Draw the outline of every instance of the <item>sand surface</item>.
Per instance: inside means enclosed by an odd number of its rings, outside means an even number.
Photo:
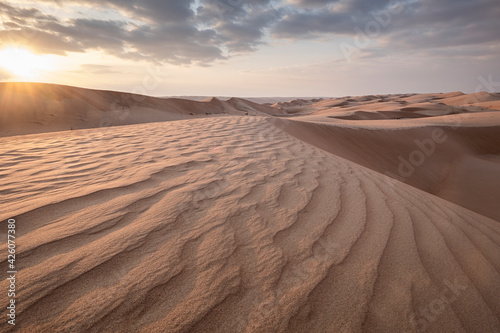
[[[160,98],[120,92],[95,90],[59,85],[31,83],[0,83],[0,136],[9,136],[59,131],[106,127],[163,121],[190,119],[207,116],[230,115],[277,115],[283,112],[279,109],[233,97],[225,102],[216,98],[211,98],[204,101],[197,101],[175,98]]]
[[[407,108],[414,104],[433,103],[436,94],[380,97],[370,96],[322,101],[296,101],[270,106],[239,99],[198,102],[170,99],[155,112],[181,115],[187,119],[120,126],[92,128],[64,131],[62,123],[19,127],[15,131],[48,133],[9,136],[10,123],[2,123],[4,137],[0,139],[1,221],[14,217],[17,222],[17,285],[16,332],[500,332],[500,210],[498,206],[500,158],[499,112],[487,108],[470,111],[404,119],[332,119],[345,106],[332,106],[352,99],[361,111],[376,113],[396,110],[395,103]],[[399,175],[399,156],[407,159],[431,139],[435,147],[409,175]],[[53,98],[30,93],[41,111]],[[0,253],[7,253],[6,228],[1,233]],[[388,107],[370,109],[370,104],[385,98]],[[86,91],[113,100],[113,92]],[[28,124],[32,119],[27,105],[21,120]],[[440,101],[460,97],[460,92],[439,96]],[[3,319],[0,323],[0,332],[12,330]],[[7,294],[2,292],[0,301],[3,308],[7,307]],[[8,280],[0,281],[0,290],[8,290]],[[81,113],[90,112],[82,101]],[[9,103],[24,103],[12,96]],[[100,110],[95,120],[110,110]],[[5,93],[0,98],[7,105]]]

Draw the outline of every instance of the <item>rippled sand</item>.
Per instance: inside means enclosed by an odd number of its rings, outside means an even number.
[[[494,220],[318,147],[318,140],[300,140],[292,128],[270,118],[229,116],[1,138],[0,150],[1,220],[16,217],[18,229],[17,332],[427,332],[498,332],[500,328],[500,223]],[[10,329],[4,319],[0,324],[0,332]],[[7,280],[2,280],[0,290],[8,290]],[[8,301],[2,292],[1,303],[4,309]],[[1,244],[0,253],[7,253],[5,242]]]

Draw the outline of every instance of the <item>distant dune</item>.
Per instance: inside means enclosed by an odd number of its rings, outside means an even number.
[[[228,102],[222,101],[216,98],[203,102],[172,98],[167,99],[120,92],[96,90],[57,85],[32,83],[0,83],[0,136],[7,136],[101,127],[186,119],[209,115],[240,115],[249,114],[253,115],[280,114],[280,110],[240,99],[232,99]]]
[[[283,102],[289,102],[298,98],[299,97],[241,97],[241,98],[255,103],[262,104],[273,104]],[[220,96],[166,96],[163,98],[175,98],[186,99],[196,101],[203,101],[215,97],[221,100],[226,101],[234,97]],[[311,98],[305,97],[300,97],[303,99],[309,99]]]
[[[495,108],[498,94],[419,94],[350,97],[320,100],[294,100],[266,106],[240,98],[222,100],[215,98],[200,102],[42,84],[0,84],[0,180],[1,220],[16,218],[18,276],[15,331],[4,320],[0,322],[0,332],[118,332],[500,332],[500,166],[500,110]],[[3,309],[9,304],[5,292],[0,299]],[[8,290],[9,281],[0,281],[0,290]],[[0,253],[7,253],[7,242],[1,241]],[[8,266],[4,255],[1,267]],[[0,236],[7,239],[5,227]]]

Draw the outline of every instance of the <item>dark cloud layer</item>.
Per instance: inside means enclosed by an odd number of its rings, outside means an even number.
[[[81,1],[66,0],[63,5],[88,5],[95,8],[110,9],[120,12],[122,19],[98,19],[90,17],[75,19],[65,19],[47,14],[35,8],[21,8],[13,2],[0,2],[0,15],[1,21],[0,40],[1,44],[21,44],[40,53],[62,54],[97,49],[122,58],[177,64],[193,64],[206,65],[241,53],[254,51],[261,45],[280,39],[312,39],[325,36],[358,39],[360,32],[379,42],[389,52],[413,49],[437,50],[451,47],[456,49],[476,44],[491,50],[491,44],[498,44],[500,27],[500,7],[497,0],[438,0],[407,0],[400,2],[385,0],[290,0],[286,1],[256,0],[90,0]],[[47,4],[61,6],[57,0],[42,0]]]

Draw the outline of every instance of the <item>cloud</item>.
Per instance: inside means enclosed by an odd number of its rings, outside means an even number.
[[[115,67],[105,65],[93,64],[83,64],[79,66],[79,68],[78,72],[83,72],[93,74],[109,74],[120,73],[113,68]]]
[[[66,54],[66,52],[83,52],[90,49],[97,49],[122,58],[148,60],[154,62],[167,62],[179,64],[204,63],[226,58],[213,38],[214,32],[207,29],[196,29],[191,22],[186,21],[193,13],[189,6],[190,1],[105,1],[103,4],[123,11],[123,21],[90,18],[60,19],[48,16],[43,16],[39,10],[18,8],[0,2],[0,7],[7,10],[4,28],[0,33],[0,37],[3,43],[23,45],[40,53]],[[131,23],[135,19],[149,22],[138,25]],[[87,1],[87,5],[97,5],[101,2]]]
[[[403,0],[398,2],[383,0],[370,1],[366,0],[339,1],[321,0],[288,0],[297,7],[293,14],[289,15],[274,26],[271,31],[274,38],[303,39],[315,38],[325,35],[343,37],[371,39],[372,43],[390,53],[415,49],[426,49],[431,52],[443,48],[458,48],[468,45],[481,45],[499,43],[500,37],[497,32],[500,31],[500,8],[495,0],[468,1],[464,0],[442,0],[438,1],[422,0]]]
[[[224,60],[236,53],[254,51],[262,42],[264,30],[275,17],[267,6],[269,0],[260,0],[252,2],[236,1],[224,3],[219,0],[179,0],[173,1],[143,0],[68,1],[64,4],[116,10],[120,13],[122,20],[83,18],[64,19],[43,14],[38,8],[19,8],[12,4],[0,2],[0,6],[4,11],[4,29],[0,32],[0,37],[4,43],[25,45],[40,53],[66,54],[66,52],[83,52],[90,49],[97,49],[125,59],[144,60],[177,64],[195,64],[206,65],[218,60]],[[44,2],[57,6],[57,1],[46,0]]]
[[[21,8],[13,6],[5,2],[0,2],[0,16],[5,19],[7,19],[13,23],[22,24],[27,24],[29,20],[37,20],[41,21],[48,20],[57,20],[56,18],[50,15],[43,14],[39,9],[33,8]]]
[[[495,0],[439,0],[403,0],[396,2],[400,10],[387,16],[389,9],[394,8],[395,2],[388,0],[205,0],[86,0],[82,1],[66,0],[63,8],[57,0],[32,1],[32,6],[22,7],[14,1],[0,1],[0,16],[1,20],[0,40],[2,44],[20,44],[39,53],[65,54],[69,52],[84,52],[91,49],[100,50],[124,59],[143,60],[159,63],[208,65],[244,53],[256,51],[263,45],[282,39],[297,40],[317,39],[326,36],[339,39],[356,38],[360,31],[369,35],[374,44],[364,50],[366,54],[377,56],[386,53],[404,52],[412,49],[436,52],[444,48],[460,50],[466,46],[477,45],[492,51],[491,45],[498,44],[500,27],[500,7]],[[85,16],[85,10],[99,9],[103,12],[111,11],[117,15]],[[49,15],[36,3],[59,8],[59,15]],[[69,8],[84,13],[78,17],[63,15]],[[377,24],[376,34],[370,33]]]

